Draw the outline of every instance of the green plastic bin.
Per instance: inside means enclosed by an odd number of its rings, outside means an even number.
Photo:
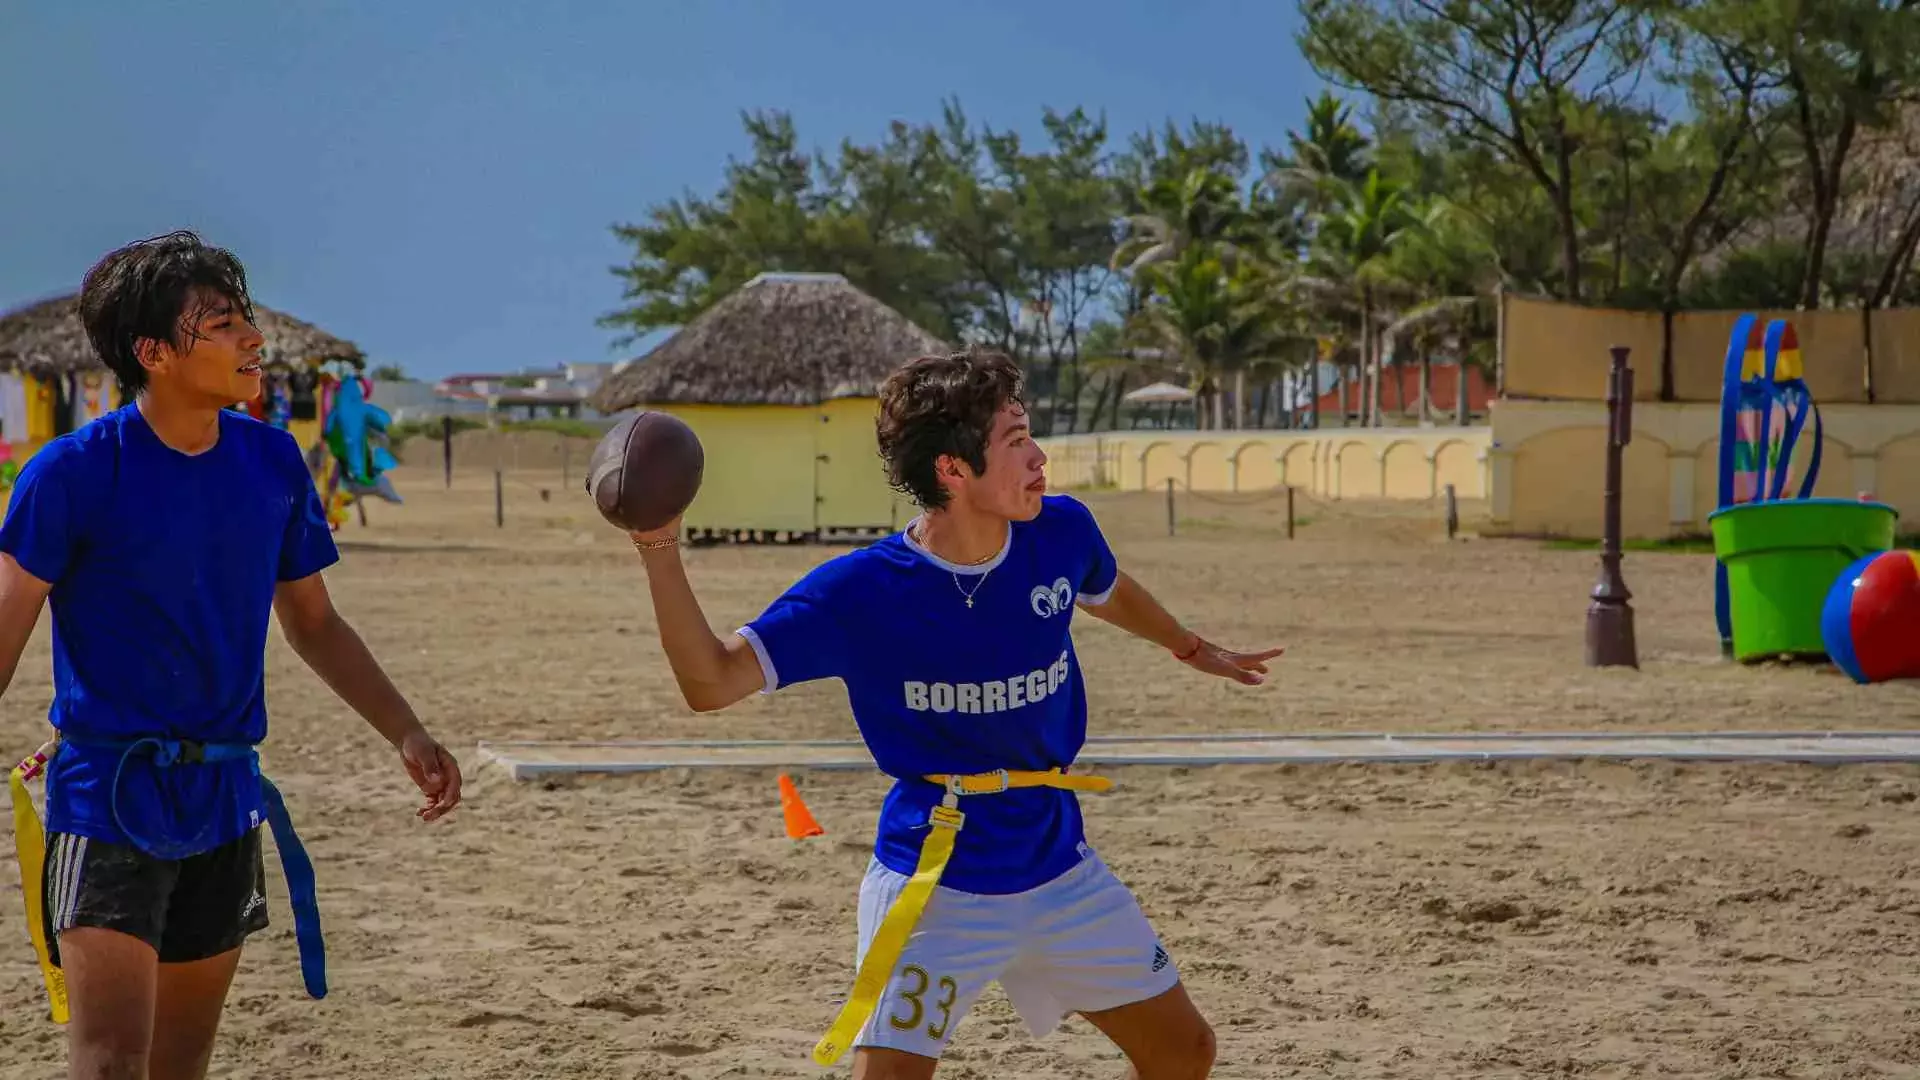
[[[1883,503],[1841,499],[1809,498],[1744,504],[1717,510],[1708,516],[1717,558],[1727,567],[1733,657],[1742,663],[1774,658],[1821,659],[1827,657],[1821,626],[1823,604],[1834,581],[1853,561],[1867,554],[1893,549],[1898,512]]]

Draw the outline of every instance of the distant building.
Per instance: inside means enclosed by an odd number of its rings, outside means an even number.
[[[493,415],[526,420],[544,415],[593,420],[608,419],[587,405],[587,399],[611,373],[613,363],[572,363],[503,372],[460,373],[444,377],[430,385],[416,382],[411,385],[429,388],[425,401],[410,390],[383,405],[391,410],[404,409],[408,420],[444,415]]]

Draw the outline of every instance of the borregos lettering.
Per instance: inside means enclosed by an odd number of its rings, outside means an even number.
[[[967,682],[959,683],[911,681],[904,682],[905,705],[910,711],[921,712],[979,714],[1004,712],[1040,702],[1059,690],[1068,678],[1068,654],[1064,651],[1050,667],[985,682]]]

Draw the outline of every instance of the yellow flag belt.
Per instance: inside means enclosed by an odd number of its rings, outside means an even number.
[[[34,754],[19,762],[10,772],[9,783],[13,814],[13,829],[30,939],[47,988],[51,1018],[55,1023],[64,1024],[68,1022],[68,1004],[63,974],[52,962],[44,927],[42,881],[45,856],[45,835],[26,783],[42,773],[57,744],[49,741]]]
[[[992,794],[1015,788],[1046,787],[1077,791],[1102,792],[1113,787],[1110,778],[1086,775],[1070,775],[1057,768],[1045,771],[1002,770],[978,774],[933,774],[924,778],[947,789],[941,803],[930,810],[929,824],[933,827],[924,843],[915,872],[886,913],[856,973],[852,992],[825,1036],[816,1044],[812,1059],[821,1066],[833,1065],[849,1048],[874,1011],[913,930],[926,907],[950,859],[964,816],[958,808],[958,796]]]

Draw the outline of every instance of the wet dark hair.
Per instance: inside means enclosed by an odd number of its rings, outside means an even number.
[[[894,371],[880,388],[876,434],[891,486],[926,510],[942,509],[951,497],[938,479],[936,469],[939,458],[948,454],[966,462],[977,477],[986,470],[986,451],[997,413],[1008,404],[1024,405],[1022,372],[1018,364],[1003,352],[970,349],[957,353],[918,357]]]
[[[125,399],[136,397],[147,386],[147,372],[139,360],[137,345],[142,338],[165,343],[183,351],[189,347],[199,320],[209,307],[225,300],[250,322],[255,320],[243,266],[230,251],[205,244],[193,231],[179,231],[129,244],[107,254],[86,273],[80,297],[80,316],[95,353],[115,375]]]

